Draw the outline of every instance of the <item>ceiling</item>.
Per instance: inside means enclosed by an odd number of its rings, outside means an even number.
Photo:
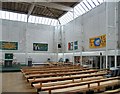
[[[2,2],[2,10],[7,11],[21,13],[29,15],[39,16],[42,17],[46,17],[50,18],[57,19],[61,17],[63,15],[68,11],[71,11],[72,8],[80,2]]]

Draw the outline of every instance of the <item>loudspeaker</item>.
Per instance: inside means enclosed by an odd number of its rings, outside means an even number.
[[[102,52],[100,52],[101,57],[102,56]]]
[[[61,44],[58,44],[58,48],[61,48]]]

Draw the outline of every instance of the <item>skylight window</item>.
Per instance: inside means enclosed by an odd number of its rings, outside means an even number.
[[[59,18],[59,20],[62,25],[66,24],[72,20],[77,17],[87,12],[88,11],[89,11],[99,5],[103,3],[105,1],[103,0],[84,0],[81,2],[72,9],[74,9],[74,13],[72,12],[67,12],[66,14]],[[0,11],[0,15],[1,13],[0,18],[3,19],[13,20],[27,22],[27,14],[22,14],[16,13],[5,11]],[[33,16],[30,15],[29,19],[28,20],[29,23],[34,23],[43,24],[55,26],[58,25],[58,20],[56,19],[47,18],[43,17]],[[74,18],[73,17],[74,14]]]
[[[14,17],[14,13],[10,13],[10,20],[14,20],[13,17]]]
[[[21,14],[18,14],[18,21],[21,21]]]
[[[28,22],[35,23],[35,16],[30,16]]]
[[[80,3],[78,6],[78,8],[82,11],[80,12],[85,13],[86,12],[81,5]]]
[[[55,26],[59,23],[57,22],[59,21],[55,20],[54,25]]]
[[[105,1],[103,0],[97,0],[101,3],[103,3]]]
[[[67,19],[68,18],[69,19],[73,19],[73,13],[69,12],[66,14]]]
[[[86,0],[83,1],[83,2],[87,7],[89,10],[92,9],[91,7]]]
[[[97,0],[96,0],[92,0],[98,7],[99,4]]]
[[[82,7],[87,11],[88,11],[88,8],[83,4],[85,3],[81,2]]]
[[[105,1],[103,0],[83,0],[83,1],[79,3],[79,4],[74,7],[74,18],[75,18],[87,12],[88,11],[89,11],[99,5]],[[62,24],[63,25],[71,21],[72,19],[73,21],[73,18],[70,13],[71,12],[68,12],[60,18],[59,19]],[[67,16],[66,17],[66,15],[67,15]],[[70,15],[70,16],[69,17],[69,15]]]
[[[2,19],[6,19],[5,16],[5,11],[3,11],[2,14]]]
[[[92,0],[88,0],[88,1],[92,7],[93,9],[95,7],[94,2],[93,4]]]
[[[35,23],[39,23],[39,17],[35,17]]]
[[[45,22],[45,18],[43,18],[41,23],[44,24]]]
[[[6,16],[6,19],[9,19],[10,17],[9,12],[5,12]]]
[[[48,20],[47,24],[50,25],[52,19],[48,19]]]
[[[83,14],[76,8],[78,7],[74,8],[75,15],[76,15],[80,16],[78,15]]]
[[[21,21],[26,22],[27,22],[27,15],[23,14],[21,14]]]
[[[17,21],[27,22],[27,15],[26,14],[12,13],[14,12],[2,11],[0,9],[0,17],[1,19],[5,19]],[[34,16],[30,15],[28,21],[30,23],[34,23],[43,24],[55,26],[58,24],[58,20],[54,19],[47,18],[43,17]]]
[[[78,7],[77,5],[74,9],[74,12],[77,13],[77,11],[80,15],[84,13],[82,12],[81,11]]]
[[[15,20],[16,22],[17,18],[17,13],[13,13],[13,20]]]
[[[2,18],[2,11],[0,9],[0,18]]]
[[[48,18],[44,18],[46,19],[44,24],[48,24]]]

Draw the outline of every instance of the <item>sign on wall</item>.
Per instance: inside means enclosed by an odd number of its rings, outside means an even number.
[[[75,41],[74,44],[74,50],[77,50],[78,48],[78,41]]]
[[[103,35],[99,36],[92,38],[89,39],[89,48],[101,48],[106,47],[106,35]]]
[[[48,44],[42,43],[33,43],[33,51],[48,51]]]
[[[0,41],[0,49],[3,50],[18,50],[18,42],[10,42],[4,41]]]

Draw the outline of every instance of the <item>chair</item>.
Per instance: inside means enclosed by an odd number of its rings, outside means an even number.
[[[104,76],[108,78],[110,77],[114,77],[118,75],[118,68],[110,68],[110,72],[106,75]]]
[[[86,91],[86,94],[94,94],[94,90],[88,90],[90,91]]]
[[[112,88],[115,89],[119,89],[120,87],[119,85],[116,85]]]
[[[112,90],[112,86],[107,86],[105,89],[105,91],[110,90]]]
[[[83,94],[83,92],[77,92],[74,94]]]
[[[117,76],[120,76],[120,69],[119,67],[117,74]]]

